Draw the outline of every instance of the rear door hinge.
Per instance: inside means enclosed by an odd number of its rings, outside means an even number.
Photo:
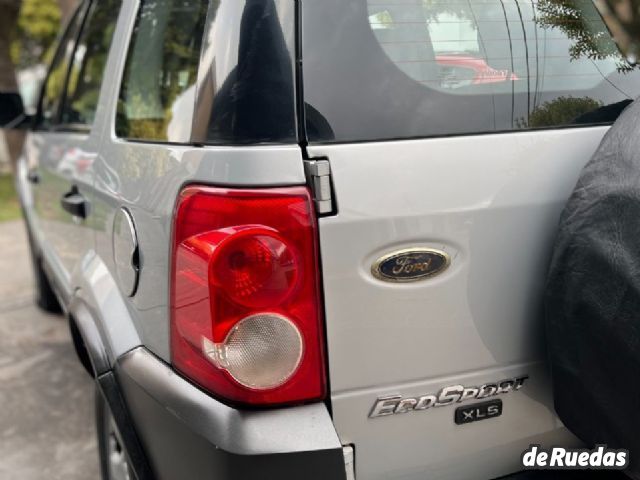
[[[329,160],[325,159],[315,159],[311,160],[304,160],[304,164],[305,174],[313,195],[314,202],[318,215],[326,215],[334,213],[334,205],[332,188],[331,171]]]

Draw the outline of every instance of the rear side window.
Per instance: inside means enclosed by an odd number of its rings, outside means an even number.
[[[295,92],[295,48],[296,18],[295,3],[290,0],[142,0],[131,41],[121,84],[115,128],[117,136],[132,141],[143,141],[218,145],[297,143],[298,123]]]
[[[101,0],[93,2],[84,24],[82,32],[74,53],[71,68],[68,79],[66,95],[61,114],[61,123],[81,127],[89,127],[93,122],[97,108],[99,95],[104,71],[120,8],[121,0]]]
[[[73,52],[76,38],[81,27],[85,4],[83,4],[75,13],[61,39],[52,61],[50,67],[42,92],[38,123],[39,128],[49,128],[58,123],[58,117],[60,102],[64,89],[70,62]]]
[[[209,2],[201,0],[146,0],[141,4],[127,59],[119,99],[116,126],[116,132],[119,137],[139,140],[162,141],[177,139],[184,141],[189,138],[195,98],[195,91],[204,26]]]
[[[454,135],[579,125],[605,124],[614,121],[625,106],[640,93],[640,75],[621,56],[591,0],[564,2],[553,0],[471,0],[463,2],[440,0],[308,0],[303,7],[303,56],[307,135],[311,142],[366,140]]]

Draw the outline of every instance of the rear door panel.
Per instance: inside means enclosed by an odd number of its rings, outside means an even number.
[[[342,443],[355,443],[358,478],[441,478],[472,479],[497,477],[519,469],[519,454],[531,443],[576,444],[554,414],[548,376],[544,362],[544,339],[540,300],[550,251],[560,213],[581,169],[593,153],[607,128],[593,128],[391,142],[312,146],[308,153],[330,158],[339,214],[319,220],[326,309],[329,366],[334,417]],[[530,377],[519,391],[501,395],[505,407],[499,418],[459,426],[454,423],[454,411],[459,404],[377,418],[368,418],[376,398],[398,394],[408,398],[437,393],[443,387],[459,384],[470,387],[526,375]],[[440,275],[414,283],[387,283],[372,276],[370,267],[379,257],[399,249],[429,247],[445,251],[452,258],[450,267]]]
[[[61,200],[74,186],[86,196],[93,183],[92,165],[98,143],[97,134],[77,133],[61,128],[60,121],[60,110],[64,101],[70,67],[74,60],[78,37],[90,2],[80,2],[59,42],[57,50],[47,75],[39,103],[36,128],[29,134],[25,149],[27,163],[38,181],[33,183],[34,205],[39,227],[43,235],[42,252],[48,258],[45,263],[55,276],[64,296],[70,295],[69,285],[71,273],[84,252],[93,247],[93,236],[84,219],[72,215],[63,209]]]
[[[66,283],[83,254],[93,247],[93,231],[88,227],[87,220],[74,216],[62,208],[61,200],[74,186],[86,198],[90,198],[93,180],[93,162],[97,153],[98,138],[84,134],[46,132],[35,132],[31,134],[33,142],[42,146],[37,150],[30,150],[31,154],[37,155],[38,171],[40,183],[36,197],[36,209],[44,235],[53,249],[54,263],[59,263]]]

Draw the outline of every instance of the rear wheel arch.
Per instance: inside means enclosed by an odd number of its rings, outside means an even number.
[[[72,300],[69,306],[69,324],[74,346],[79,359],[85,369],[92,377],[96,378],[105,373],[111,370],[111,366],[105,345],[96,321],[82,298],[80,291],[77,291]]]
[[[119,383],[116,378],[115,372],[97,320],[94,315],[83,290],[77,289],[69,305],[69,324],[75,349],[80,361],[88,373],[94,378],[96,387],[96,417],[99,439],[102,443],[100,453],[101,470],[104,480],[110,480],[109,469],[105,469],[110,459],[104,457],[109,451],[105,443],[104,419],[108,417],[113,427],[118,433],[118,440],[121,444],[122,454],[134,479],[144,480],[153,478],[146,456],[137,434]]]
[[[38,307],[47,312],[54,313],[62,313],[62,306],[55,292],[50,279],[48,277],[43,266],[44,259],[42,251],[38,248],[29,224],[25,217],[25,226],[27,234],[30,255],[35,284],[35,299]]]

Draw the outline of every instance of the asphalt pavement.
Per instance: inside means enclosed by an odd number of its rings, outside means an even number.
[[[94,390],[92,381],[79,364],[74,352],[66,319],[62,316],[42,313],[34,304],[33,280],[25,231],[22,221],[0,223],[0,480],[99,480],[97,449],[94,425]]]

